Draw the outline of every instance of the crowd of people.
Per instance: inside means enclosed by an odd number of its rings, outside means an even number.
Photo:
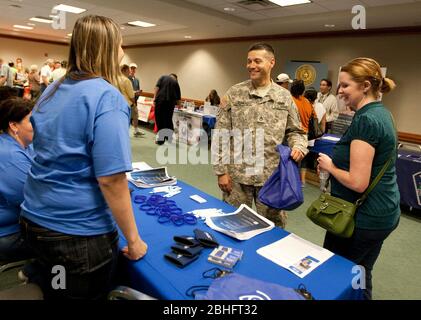
[[[36,279],[46,298],[103,299],[114,282],[118,252],[118,226],[129,244],[121,250],[126,258],[137,261],[147,253],[148,247],[139,234],[135,221],[125,172],[132,170],[129,123],[133,124],[135,137],[143,135],[138,128],[137,100],[142,91],[136,75],[137,64],[121,65],[123,54],[121,29],[113,20],[99,16],[86,16],[77,20],[72,35],[68,63],[48,60],[39,73],[37,66],[31,66],[19,81],[16,73],[24,71],[21,58],[16,60],[16,72],[1,59],[0,138],[0,260],[28,257],[36,257],[25,277]],[[287,74],[280,74],[273,82],[271,74],[276,62],[273,46],[265,43],[251,45],[247,53],[247,68],[249,79],[234,85],[220,98],[214,89],[205,100],[219,107],[214,136],[212,140],[213,168],[224,201],[238,207],[242,204],[255,205],[257,212],[284,229],[288,223],[286,211],[268,207],[259,201],[257,194],[280,162],[275,146],[284,143],[291,148],[290,158],[299,164],[309,152],[307,134],[310,117],[315,117],[325,131],[338,116],[337,98],[331,93],[332,83],[327,79],[321,80],[319,93],[313,88],[306,89],[303,80],[291,80]],[[357,58],[342,67],[339,80],[339,95],[356,114],[351,126],[335,147],[332,158],[321,153],[317,158],[318,168],[329,172],[332,178],[332,194],[354,202],[389,158],[396,159],[395,147],[397,139],[390,112],[378,101],[379,94],[389,92],[395,86],[392,80],[383,77],[378,62],[368,58]],[[393,161],[375,189],[357,211],[355,231],[351,239],[341,239],[327,232],[324,247],[366,267],[367,298],[371,298],[371,273],[384,241],[399,223],[399,193],[396,182],[395,166]],[[176,73],[158,78],[154,94],[156,124],[158,128],[157,143],[171,142],[172,114],[181,96]],[[263,131],[263,163],[234,163],[224,160],[236,158],[236,148],[218,142],[220,133],[234,130],[251,132],[254,138]],[[55,265],[65,265],[68,277],[66,290],[51,290],[51,268]],[[32,99],[18,97],[11,89],[19,82],[30,86]]]

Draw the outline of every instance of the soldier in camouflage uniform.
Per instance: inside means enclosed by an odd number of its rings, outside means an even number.
[[[274,52],[272,46],[265,44],[255,44],[248,50],[247,68],[251,78],[230,88],[223,98],[218,112],[216,126],[212,140],[212,160],[215,172],[218,177],[218,184],[223,193],[223,200],[237,207],[243,203],[251,207],[254,199],[257,212],[271,220],[278,226],[285,228],[287,215],[284,211],[267,207],[258,200],[258,194],[262,186],[271,175],[279,162],[279,155],[276,150],[276,146],[285,140],[292,149],[291,156],[297,162],[301,160],[307,152],[307,138],[301,126],[298,112],[289,91],[275,84],[271,79],[271,71],[275,63]],[[226,138],[227,132],[231,132],[231,138]]]

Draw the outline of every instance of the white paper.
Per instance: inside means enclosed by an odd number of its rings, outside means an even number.
[[[154,169],[150,166],[145,162],[133,162],[132,164],[133,170],[145,170]]]
[[[199,203],[206,203],[207,201],[207,200],[198,195],[191,195],[190,198],[195,201]]]
[[[205,222],[210,228],[230,236],[239,240],[247,240],[261,233],[271,230],[275,226],[273,222],[260,215],[245,204],[241,204],[241,206],[233,213],[210,217],[207,218]]]
[[[268,245],[257,250],[257,253],[286,269],[298,276],[298,277],[303,278],[334,255],[332,252],[301,238],[294,234],[291,234],[286,237],[269,245]]]
[[[340,140],[340,138],[338,137],[329,136],[325,136],[321,138],[323,140],[336,141],[336,142]]]
[[[143,188],[151,188],[155,187],[175,185],[177,182],[176,178],[168,175],[167,169],[166,167],[152,168],[140,169],[140,170],[136,167],[137,168],[127,173],[126,174],[128,181],[135,185],[136,187]],[[138,167],[145,167],[145,165],[149,167],[147,164],[142,164]]]

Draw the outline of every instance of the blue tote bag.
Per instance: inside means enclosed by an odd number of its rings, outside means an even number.
[[[309,292],[305,288],[295,289],[286,287],[273,283],[262,281],[241,275],[236,273],[232,273],[216,279],[212,282],[205,295],[199,294],[194,297],[198,300],[309,300],[313,298]]]
[[[295,161],[290,157],[291,151],[289,147],[282,145],[278,145],[277,150],[280,155],[280,160],[277,168],[266,182],[260,191],[258,197],[261,203],[273,208],[288,210],[292,210],[300,206],[304,202],[299,171],[298,167]]]

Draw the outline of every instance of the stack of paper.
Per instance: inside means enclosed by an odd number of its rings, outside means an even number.
[[[331,257],[333,256],[333,253],[325,249],[299,237],[294,234],[290,234],[282,239],[257,250],[257,253],[277,264],[285,268],[299,277],[302,278],[311,272]]]
[[[166,167],[161,167],[159,168],[150,169],[134,170],[127,174],[128,180],[132,183],[137,187],[144,188],[152,188],[157,187],[174,185],[178,182],[176,178],[168,175]]]
[[[246,205],[242,204],[235,212],[228,214],[224,214],[207,218],[206,223],[210,228],[240,240],[247,240],[261,233],[271,230],[274,226],[273,222],[258,214]]]

